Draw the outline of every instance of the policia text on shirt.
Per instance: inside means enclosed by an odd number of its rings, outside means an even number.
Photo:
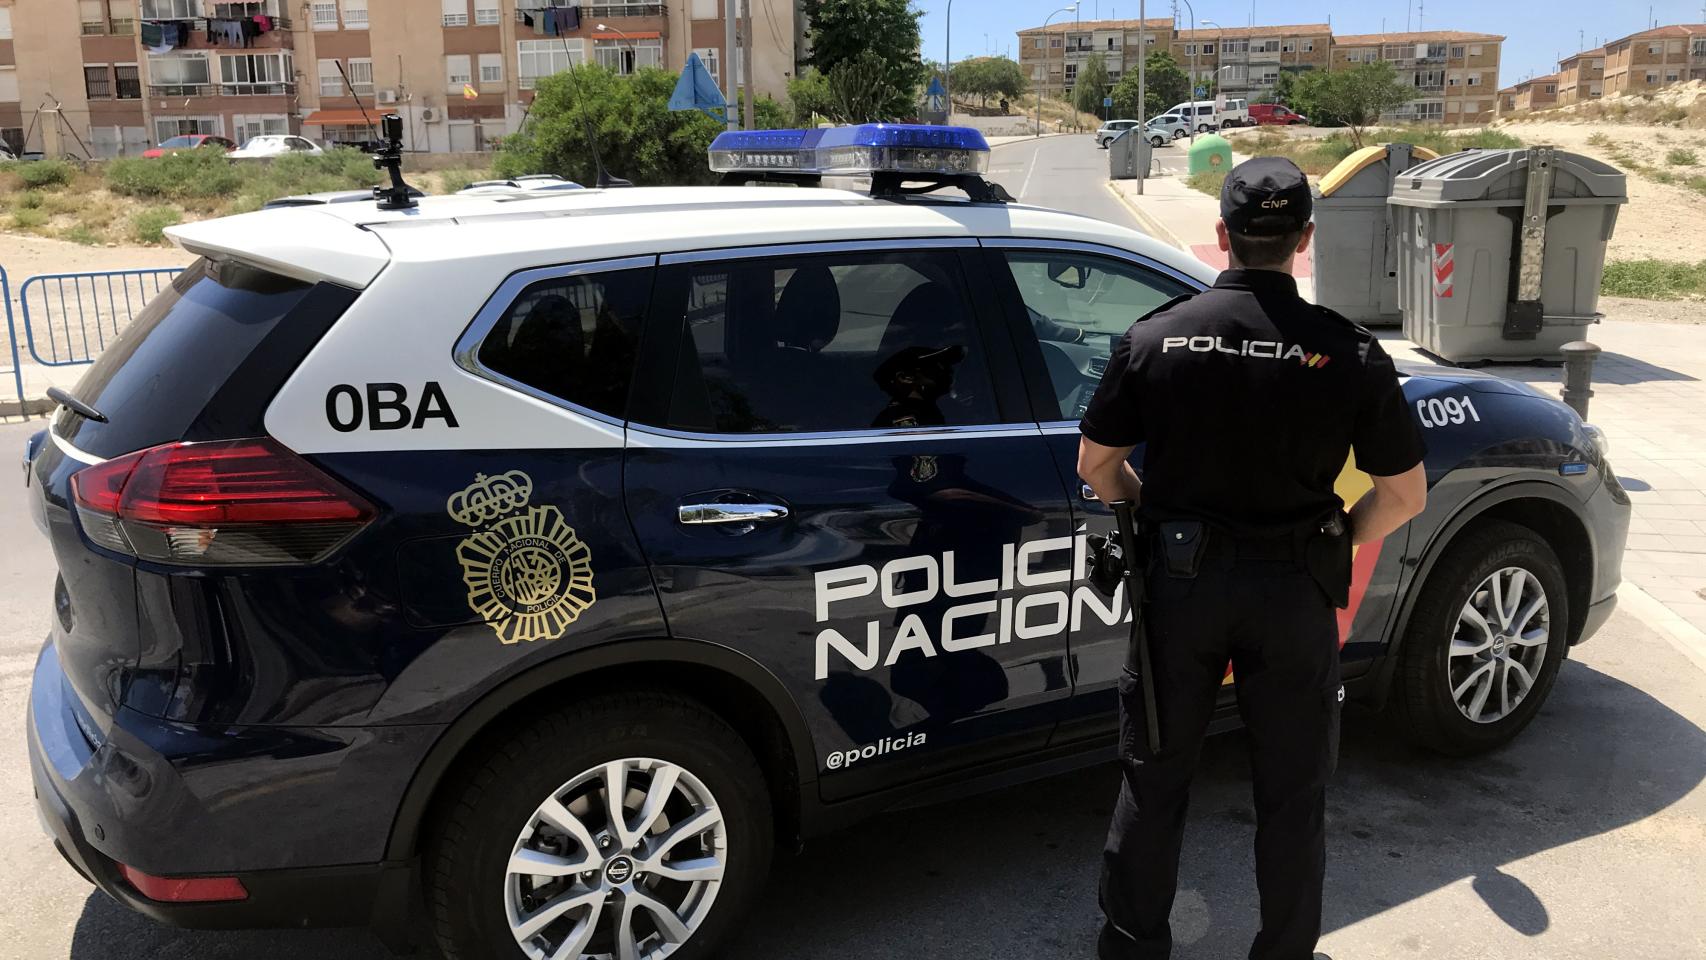
[[[1149,536],[1147,640],[1153,672],[1160,749],[1151,752],[1138,679],[1129,669],[1121,684],[1123,782],[1105,850],[1100,896],[1106,919],[1098,945],[1102,960],[1166,958],[1189,784],[1228,662],[1232,665],[1241,717],[1249,729],[1257,820],[1256,854],[1262,925],[1249,954],[1252,960],[1309,960],[1319,936],[1324,862],[1324,796],[1337,751],[1340,687],[1335,608],[1346,605],[1352,544],[1378,540],[1420,512],[1425,500],[1422,440],[1403,399],[1392,363],[1370,332],[1299,297],[1290,269],[1312,238],[1311,196],[1303,173],[1283,158],[1258,158],[1231,170],[1222,192],[1219,240],[1232,265],[1208,291],[1167,304],[1135,324],[1115,346],[1105,375],[1082,420],[1078,472],[1103,502],[1135,501]],[[1373,476],[1373,490],[1346,513],[1332,485],[1353,449],[1357,468]],[[1142,481],[1127,460],[1137,444],[1144,444]]]

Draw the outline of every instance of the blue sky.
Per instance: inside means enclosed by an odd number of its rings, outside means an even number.
[[[1494,33],[1506,36],[1500,75],[1500,86],[1556,70],[1556,58],[1577,52],[1579,36],[1589,47],[1645,28],[1649,3],[1630,0],[1425,0],[1425,27]],[[1070,0],[954,0],[952,58],[988,53],[1013,55],[1017,48],[1016,30],[1040,24],[1050,12],[1066,5]],[[1405,31],[1407,7],[1414,30],[1415,0],[1358,0],[1354,2],[1312,2],[1308,0],[1254,0],[1255,22],[1270,24],[1331,22],[1335,33],[1356,34],[1382,31]],[[925,57],[934,60],[943,59],[946,0],[914,0],[914,5],[925,12],[922,23]],[[1197,17],[1229,26],[1242,26],[1251,23],[1251,0],[1191,0]],[[1651,4],[1652,15],[1660,24],[1706,22],[1701,0],[1662,0]],[[1080,10],[1083,19],[1137,18],[1138,0],[1083,0]],[[1171,0],[1148,0],[1146,12],[1151,19],[1172,16]],[[1186,5],[1177,4],[1183,19]]]

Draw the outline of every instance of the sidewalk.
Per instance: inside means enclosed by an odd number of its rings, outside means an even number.
[[[1684,644],[1706,645],[1706,422],[1699,413],[1706,410],[1706,325],[1618,320],[1615,314],[1588,330],[1588,338],[1605,349],[1595,369],[1589,420],[1604,429],[1611,443],[1610,459],[1635,505],[1623,568],[1624,578],[1656,601],[1670,615],[1650,625]],[[1202,247],[1213,244],[1218,202],[1173,178],[1146,179],[1144,196],[1136,196],[1135,180],[1110,183],[1152,235],[1212,263]],[[1561,393],[1562,368],[1519,365],[1490,365],[1489,373],[1526,382],[1556,398]],[[1436,365],[1440,362],[1418,350],[1395,330],[1381,331],[1384,344],[1395,359]],[[1298,287],[1305,297],[1313,298],[1313,281],[1302,277]]]

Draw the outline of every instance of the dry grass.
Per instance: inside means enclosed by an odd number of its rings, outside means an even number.
[[[1093,131],[1101,125],[1101,118],[1095,114],[1079,112],[1068,103],[1045,96],[1042,101],[1042,123],[1045,128],[1057,131]],[[1035,116],[1037,100],[1036,94],[1026,94],[1014,102],[1014,109],[1027,115]]]

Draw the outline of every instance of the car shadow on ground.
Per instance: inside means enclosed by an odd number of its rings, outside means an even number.
[[[1455,761],[1421,753],[1403,744],[1377,715],[1347,711],[1341,760],[1329,801],[1329,868],[1325,930],[1333,931],[1466,878],[1496,921],[1532,937],[1551,923],[1544,895],[1501,870],[1511,861],[1636,822],[1674,803],[1706,778],[1706,732],[1637,688],[1569,660],[1548,703],[1529,730],[1512,745],[1485,756]],[[1094,955],[1096,868],[1119,773],[1111,763],[955,803],[897,812],[812,843],[801,855],[781,860],[749,923],[723,955],[742,960],[859,960],[863,958],[1087,958]],[[1242,733],[1211,739],[1198,777],[1174,922],[1178,960],[1243,956],[1257,923],[1250,853],[1254,827]],[[163,928],[94,893],[76,924],[72,960],[127,960],[138,957],[349,960],[378,960],[389,955],[369,933],[355,931],[193,932]]]
[[[1620,353],[1606,351],[1600,354],[1592,369],[1592,379],[1594,383],[1624,385],[1658,382],[1696,382],[1698,377]],[[1488,361],[1467,365],[1493,375],[1532,384],[1562,384],[1564,371],[1561,361],[1541,364]],[[1450,365],[1449,361],[1439,360],[1428,354],[1431,359]]]

